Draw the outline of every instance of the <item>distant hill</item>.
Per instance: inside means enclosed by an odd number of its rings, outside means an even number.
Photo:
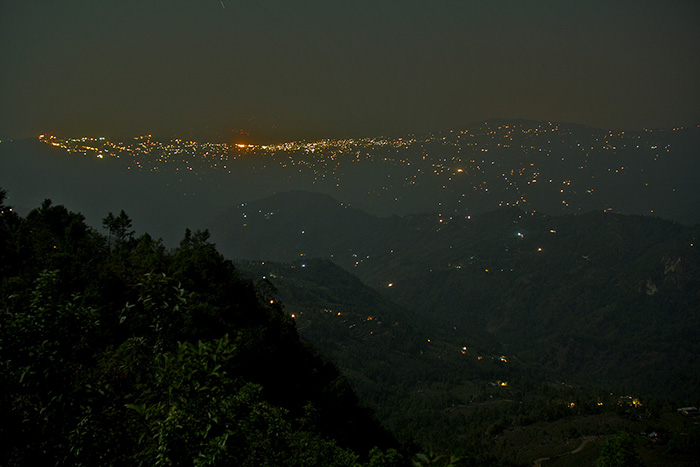
[[[443,449],[456,449],[468,432],[479,430],[480,422],[454,431],[437,442],[434,437],[452,422],[450,414],[444,412],[445,404],[465,403],[487,396],[491,381],[515,378],[530,371],[516,363],[507,365],[471,340],[468,349],[461,342],[458,346],[453,339],[440,337],[431,326],[392,302],[331,261],[318,259],[303,259],[288,263],[261,261],[239,261],[235,263],[237,269],[255,281],[273,297],[295,321],[299,334],[338,366],[349,379],[363,403],[373,408],[382,422],[409,444],[413,443],[438,445]],[[461,388],[465,385],[471,389],[466,395]]]
[[[267,283],[274,287],[271,296],[278,298],[286,313],[294,317],[299,334],[339,365],[345,374],[351,375],[364,400],[376,402],[381,392],[386,390],[388,381],[412,381],[419,375],[424,378],[436,361],[436,352],[428,352],[427,336],[415,327],[412,316],[375,290],[365,285],[356,277],[327,260],[309,259],[286,263],[263,261],[240,261],[235,263],[236,267],[252,279]]]
[[[230,257],[243,259],[272,258],[282,261],[291,261],[305,256],[318,257],[327,257],[334,253],[327,249],[333,245],[339,254],[353,250],[354,245],[366,241],[365,238],[381,219],[337,201],[328,195],[301,191],[293,191],[274,195],[258,202],[243,203],[228,210],[212,225],[212,230],[222,235],[218,239]],[[286,239],[282,244],[278,239]]]
[[[695,156],[700,145],[700,127],[635,131],[607,130],[572,124],[538,121],[493,119],[463,128],[401,138],[367,138],[360,140],[324,140],[316,142],[301,142],[255,150],[236,162],[236,171],[262,171],[286,173],[289,181],[297,181],[295,188],[330,194],[366,211],[384,216],[436,212],[446,215],[469,215],[490,211],[503,206],[516,206],[528,212],[540,212],[552,215],[580,213],[606,209],[620,213],[658,216],[690,224],[700,222],[700,195],[694,175],[700,171],[700,161]],[[279,192],[290,189],[280,184]]]
[[[528,215],[514,207],[464,218],[427,215],[381,218],[366,214],[324,196],[298,192],[282,194],[233,208],[211,229],[219,249],[231,257],[285,261],[318,257],[332,260],[411,312],[423,328],[454,342],[478,342],[481,347],[516,356],[522,363],[561,375],[594,380],[618,387],[629,387],[659,395],[692,396],[700,385],[700,349],[694,336],[700,331],[700,255],[698,247],[699,230],[655,218],[598,212],[576,216]]]
[[[8,191],[8,201],[24,213],[47,197],[83,213],[95,228],[106,213],[123,209],[132,217],[137,231],[147,231],[174,246],[186,227],[206,227],[228,207],[285,192],[299,190],[330,195],[368,213],[384,216],[434,213],[449,217],[474,215],[509,206],[549,215],[574,214],[606,210],[620,213],[660,217],[690,225],[700,222],[700,193],[696,179],[700,166],[697,150],[700,145],[700,127],[630,131],[599,129],[579,125],[539,121],[494,119],[464,127],[432,133],[389,138],[377,135],[359,139],[296,141],[281,144],[240,148],[221,143],[133,138],[123,141],[83,137],[46,138],[41,139],[9,141],[0,143],[0,185]]]

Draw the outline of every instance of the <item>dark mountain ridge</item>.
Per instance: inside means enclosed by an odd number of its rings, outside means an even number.
[[[381,218],[361,213],[327,197],[313,202],[315,195],[295,192],[236,207],[213,228],[214,238],[223,253],[232,257],[285,261],[316,257],[330,259],[405,308],[426,328],[454,342],[478,342],[497,352],[509,352],[530,365],[581,378],[596,378],[613,386],[634,387],[659,395],[691,396],[697,388],[700,363],[695,355],[700,354],[693,336],[700,328],[700,255],[697,247],[698,229],[655,218],[598,212],[581,215],[551,216],[528,214],[514,207],[464,218],[423,215]]]

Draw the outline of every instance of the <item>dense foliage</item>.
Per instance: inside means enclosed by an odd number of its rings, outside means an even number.
[[[146,235],[135,237],[126,213],[105,217],[106,237],[86,225],[83,216],[46,201],[22,219],[4,204],[5,193],[0,191],[0,386],[1,465],[239,465],[243,466],[382,465],[403,465],[403,458],[394,448],[394,441],[366,409],[359,408],[356,396],[336,368],[299,340],[293,319],[284,314],[274,298],[245,278],[209,243],[207,232],[187,232],[178,249],[167,252],[162,243]]]

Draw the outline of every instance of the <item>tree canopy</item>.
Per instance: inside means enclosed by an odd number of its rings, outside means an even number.
[[[299,340],[293,321],[266,292],[240,276],[234,266],[217,252],[206,231],[186,232],[180,246],[172,251],[146,234],[135,238],[129,217],[124,212],[104,218],[108,238],[86,225],[84,217],[47,201],[23,218],[4,205],[5,191],[0,191],[0,380],[0,434],[6,446],[0,455],[0,464],[141,465],[339,466],[370,465],[404,465],[404,457],[395,450],[397,444],[367,409],[359,408],[357,398],[337,368]]]

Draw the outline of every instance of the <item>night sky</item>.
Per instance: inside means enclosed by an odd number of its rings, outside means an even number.
[[[21,138],[48,132],[75,135],[131,136],[141,134],[256,143],[324,137],[395,135],[460,127],[492,117],[552,120],[619,129],[669,127],[700,123],[700,1],[469,1],[465,0],[337,1],[250,1],[218,0],[108,1],[2,0],[0,8],[0,138]]]

